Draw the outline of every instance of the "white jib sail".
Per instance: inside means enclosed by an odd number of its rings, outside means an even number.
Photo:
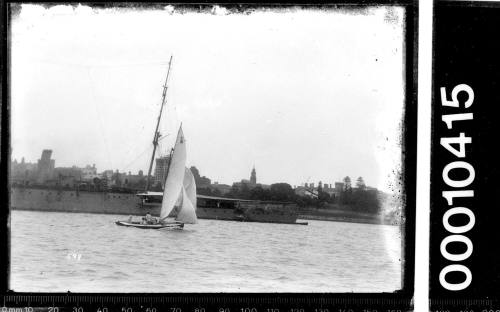
[[[183,181],[185,173],[186,151],[185,140],[181,126],[179,129],[173,153],[172,153],[164,189],[160,218],[162,220],[168,217],[179,197],[183,188]]]
[[[182,205],[180,210],[175,220],[185,223],[193,224],[197,223],[197,218],[194,207],[186,192],[186,188],[182,187]]]
[[[196,185],[194,177],[190,169],[186,167],[185,172],[184,178],[183,185],[186,191],[187,196],[191,202],[195,210],[196,210],[197,206]]]

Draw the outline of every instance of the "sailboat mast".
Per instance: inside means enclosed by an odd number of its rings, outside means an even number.
[[[153,151],[147,176],[146,185],[145,191],[147,192],[149,189],[151,174],[153,164],[156,150],[158,143],[160,135],[159,130],[159,126],[162,114],[162,112],[166,102],[166,94],[168,87],[167,85],[170,72],[171,65],[172,59],[172,55],[170,58],[167,74],[163,88],[162,99],[160,110],[154,134],[153,143]]]

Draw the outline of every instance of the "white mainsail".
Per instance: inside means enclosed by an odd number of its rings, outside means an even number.
[[[185,173],[186,151],[185,141],[181,125],[179,129],[173,152],[171,156],[170,162],[164,189],[162,204],[160,215],[160,220],[167,218],[183,191],[183,182]]]

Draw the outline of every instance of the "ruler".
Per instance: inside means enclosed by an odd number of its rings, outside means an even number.
[[[496,312],[500,312],[500,300],[494,299],[430,299],[430,311],[433,312]]]
[[[112,312],[116,311],[123,312],[158,312],[162,311],[171,312],[359,312],[403,312],[412,310],[412,301],[408,298],[365,298],[357,296],[353,297],[342,295],[338,296],[313,294],[274,294],[203,294],[175,295],[77,295],[73,294],[59,295],[42,294],[30,295],[15,294],[3,296],[0,312],[36,312],[40,311],[57,312]]]

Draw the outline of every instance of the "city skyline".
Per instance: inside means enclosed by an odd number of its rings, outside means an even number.
[[[12,124],[12,158],[36,161],[42,148],[50,147],[60,167],[95,163],[98,168],[137,172],[142,169],[145,173],[151,157],[151,143],[169,57],[173,54],[173,65],[162,127],[163,140],[158,156],[166,155],[181,120],[188,143],[188,166],[195,166],[214,181],[229,184],[247,176],[253,166],[257,168],[259,181],[266,184],[284,181],[292,185],[323,180],[326,174],[339,181],[347,175],[354,179],[360,176],[378,189],[393,191],[397,187],[401,164],[401,127],[404,108],[404,92],[403,9],[396,7],[376,7],[329,10],[257,10],[248,15],[227,13],[223,9],[199,13],[189,11],[178,14],[172,6],[161,10],[94,9],[84,6],[53,6],[24,5],[12,20]]]
[[[55,166],[57,160],[49,157],[45,162],[49,160],[52,161],[53,169],[63,169],[67,168],[84,169],[94,169],[99,174],[104,174],[111,171],[125,175],[143,176],[146,177],[148,172],[140,168],[137,172],[128,171],[124,171],[114,168],[100,169],[95,166],[95,163],[82,165],[75,164],[65,167],[59,166]],[[241,177],[240,179],[227,183],[222,183],[207,176],[200,174],[203,178],[210,179],[212,186],[214,183],[219,184],[225,184],[230,186],[244,181],[250,182],[252,184],[261,184],[256,173],[257,169],[253,166],[247,177]],[[330,178],[307,182],[305,181],[296,185],[281,180],[270,183],[270,184],[279,183],[289,183],[292,187],[305,186],[317,187],[320,183],[324,185],[327,184],[331,187],[336,183],[343,182],[344,177],[339,179]],[[21,156],[21,160],[13,159],[10,161],[15,164],[21,164],[31,165],[36,166],[28,170],[32,171],[37,169],[35,168],[42,159],[47,150],[51,155],[53,151],[49,149],[42,150],[42,157],[34,161],[27,160]],[[161,158],[156,158],[151,177],[157,183],[157,170],[156,166]],[[358,177],[350,177],[354,186]],[[200,169],[196,165],[192,165],[198,170]],[[367,187],[371,187],[368,184]]]

